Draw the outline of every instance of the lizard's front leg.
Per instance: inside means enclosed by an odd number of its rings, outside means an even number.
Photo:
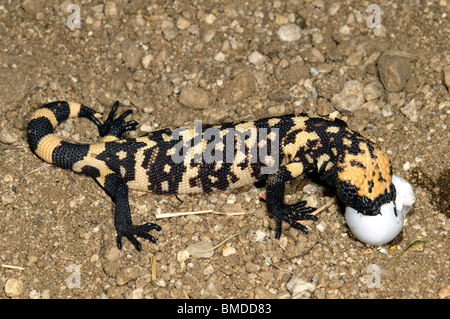
[[[288,223],[293,227],[302,231],[307,234],[308,232],[307,227],[297,222],[300,220],[312,220],[316,221],[317,217],[308,213],[312,212],[317,208],[309,207],[304,207],[307,201],[301,201],[295,204],[284,204],[285,183],[295,178],[304,172],[304,168],[302,163],[291,163],[280,167],[278,171],[268,177],[266,187],[266,199],[268,210],[276,218],[276,239],[281,238],[282,222],[284,221]]]

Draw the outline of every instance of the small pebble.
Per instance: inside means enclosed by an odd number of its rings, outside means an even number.
[[[118,11],[117,4],[113,1],[106,1],[105,4],[104,8],[105,16],[108,17],[114,17],[118,15]]]
[[[412,99],[412,100],[401,108],[400,109],[401,113],[402,113],[412,122],[417,122],[419,116],[417,104],[415,99]]]
[[[29,294],[29,298],[32,299],[39,299],[41,298],[41,294],[36,290],[35,289],[31,289],[30,293]]]
[[[226,203],[229,204],[235,204],[237,199],[235,194],[230,194],[227,198]]]
[[[284,78],[288,83],[293,84],[297,84],[299,81],[307,79],[310,77],[310,71],[308,67],[305,63],[301,62],[297,62],[292,64],[286,69]]]
[[[212,29],[208,29],[202,33],[201,38],[202,42],[207,43],[211,42],[215,34],[215,31]]]
[[[291,293],[293,299],[306,299],[310,298],[312,291],[313,293],[315,289],[315,285],[314,283],[310,283],[298,277],[294,276],[292,276],[288,283],[286,285],[287,290]]]
[[[267,233],[265,231],[261,230],[257,230],[253,232],[250,232],[249,235],[249,240],[253,241],[254,242],[260,242],[264,240],[267,236]]]
[[[35,15],[42,10],[45,4],[46,0],[24,0],[22,4],[22,8],[23,8],[25,12],[31,15]]]
[[[410,165],[409,161],[408,161],[404,163],[402,167],[402,168],[404,171],[408,171],[409,170],[411,165]]]
[[[448,90],[450,90],[450,66],[445,66],[443,70],[444,74],[444,82]]]
[[[261,299],[276,299],[278,296],[274,294],[273,294],[268,290],[262,287],[259,286],[255,288],[255,294],[256,298]]]
[[[383,117],[389,117],[394,115],[393,109],[391,105],[386,103],[384,103],[382,108],[381,109],[381,113]]]
[[[277,242],[277,243],[279,246],[280,247],[284,250],[285,250],[288,244],[288,238],[285,236],[281,236],[281,237]]]
[[[275,16],[275,23],[279,25],[284,25],[288,23],[289,23],[288,17],[287,19],[285,16],[278,14]]]
[[[235,247],[224,247],[222,253],[223,256],[226,257],[237,253],[237,251]]]
[[[21,295],[23,291],[24,286],[22,281],[18,279],[12,278],[11,278],[7,280],[4,287],[5,294],[10,297],[17,297]]]
[[[136,279],[141,275],[141,271],[136,267],[126,267],[119,270],[116,276],[116,283],[118,286],[122,286],[131,281]]]
[[[209,104],[209,98],[208,94],[204,89],[196,87],[185,87],[180,91],[179,102],[183,105],[193,109],[202,109],[206,108]]]
[[[256,89],[256,83],[254,73],[250,70],[244,70],[239,73],[236,76],[225,88],[223,94],[224,99],[228,103],[237,103],[249,97],[253,94]]]
[[[205,16],[204,21],[205,23],[210,24],[214,23],[216,19],[216,16],[212,14],[209,14]]]
[[[297,41],[300,39],[301,35],[301,31],[300,27],[294,24],[285,24],[280,27],[277,33],[281,40],[283,41],[290,42]]]
[[[365,58],[365,52],[364,50],[361,50],[354,52],[347,57],[346,61],[346,65],[351,66],[358,66],[362,65],[364,56]]]
[[[184,30],[190,27],[191,24],[187,19],[180,17],[177,22],[176,25],[178,29],[183,30]]]
[[[154,282],[156,286],[163,288],[165,288],[167,285],[165,280],[161,278],[159,278],[154,281]]]
[[[321,63],[317,65],[317,69],[319,73],[330,73],[332,70],[332,65],[330,64],[325,63]]]
[[[320,222],[320,223],[316,225],[316,229],[320,232],[321,232],[321,233],[325,231],[326,227],[326,223],[323,221]]]
[[[141,57],[140,51],[134,42],[127,40],[121,44],[122,54],[122,59],[123,59],[126,66],[132,69],[136,69],[138,67]]]
[[[144,69],[148,69],[149,68],[151,63],[153,60],[153,55],[149,54],[145,55],[141,60],[141,64]]]
[[[129,296],[130,299],[142,299],[144,297],[144,293],[143,288],[137,288],[132,290],[130,295]]]
[[[398,56],[390,55],[384,55],[379,59],[378,64],[378,70],[381,81],[388,92],[398,92],[402,90],[411,74],[412,73],[411,64],[407,58]]]
[[[344,284],[337,278],[333,278],[330,282],[328,288],[328,289],[332,290],[334,289],[338,289]]]
[[[179,262],[183,262],[189,259],[190,255],[190,252],[187,250],[182,250],[177,253],[177,261]]]
[[[115,261],[119,260],[120,256],[120,251],[116,245],[108,245],[102,249],[102,255],[106,260],[111,261]]]
[[[334,1],[328,4],[327,3],[327,7],[326,11],[329,16],[335,16],[338,11],[340,7],[340,3],[338,1]]]
[[[387,30],[385,25],[382,24],[378,27],[376,27],[372,29],[373,34],[377,37],[386,37],[386,34]]]
[[[363,85],[362,83],[356,80],[348,80],[344,85],[344,87],[340,93],[333,96],[331,100],[336,107],[340,111],[346,111],[353,112],[360,108],[364,102]]]
[[[444,287],[439,290],[438,294],[441,299],[446,298],[450,296],[450,284],[448,284],[448,285]]]
[[[47,290],[43,290],[41,294],[41,298],[44,299],[50,299],[50,291],[46,289]]]
[[[4,175],[3,178],[3,182],[8,183],[12,182],[14,179],[13,175],[12,175],[8,173]]]
[[[339,28],[339,33],[342,35],[350,35],[352,33],[352,29],[351,27],[347,25],[344,25]]]
[[[143,124],[139,127],[140,131],[141,131],[145,133],[148,133],[153,131],[153,127],[151,125]]]
[[[214,273],[214,267],[212,265],[208,265],[208,266],[204,268],[203,274],[206,276],[209,276]]]
[[[177,33],[174,23],[170,20],[164,20],[161,25],[161,29],[165,39],[170,42],[171,41],[176,37]]]
[[[4,143],[5,144],[12,144],[16,142],[19,138],[17,134],[13,132],[8,130],[6,128],[0,131],[0,142]]]
[[[365,85],[363,89],[363,92],[365,100],[369,101],[377,99],[382,96],[382,95],[384,91],[382,84],[378,81],[375,80]]]
[[[224,214],[232,214],[243,213],[243,210],[240,203],[236,203],[234,204],[224,204],[221,209],[221,212]]]
[[[267,59],[268,58],[258,51],[254,50],[256,51],[252,51],[248,56],[248,58],[249,62],[255,65],[259,66],[263,64]]]
[[[222,52],[218,52],[214,57],[215,60],[219,62],[224,62],[226,59],[226,55]]]

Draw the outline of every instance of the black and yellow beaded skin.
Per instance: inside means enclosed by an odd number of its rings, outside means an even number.
[[[187,127],[174,130],[164,129],[136,138],[121,138],[124,132],[135,129],[137,122],[124,120],[131,112],[130,110],[113,119],[119,103],[115,104],[107,120],[103,124],[98,121],[94,110],[79,103],[60,101],[47,104],[33,113],[28,126],[28,140],[31,150],[46,162],[91,176],[101,185],[112,198],[115,204],[115,225],[117,232],[117,244],[121,249],[123,236],[129,239],[137,249],[142,250],[137,236],[156,242],[155,238],[147,232],[153,229],[160,230],[159,225],[148,223],[139,226],[133,225],[128,200],[128,189],[174,194],[227,190],[258,182],[264,182],[266,186],[266,198],[268,210],[277,220],[277,239],[281,234],[281,225],[283,220],[307,233],[306,228],[297,221],[304,219],[318,219],[310,214],[315,208],[305,207],[304,201],[291,205],[284,204],[284,188],[286,182],[308,172],[316,172],[331,185],[335,187],[342,203],[368,215],[380,214],[380,206],[395,199],[395,188],[391,182],[392,170],[388,156],[376,145],[350,129],[340,120],[331,121],[321,117],[310,117],[304,114],[279,116],[251,121]],[[65,119],[84,116],[96,124],[102,137],[100,142],[88,145],[65,142],[53,133],[55,127]]]

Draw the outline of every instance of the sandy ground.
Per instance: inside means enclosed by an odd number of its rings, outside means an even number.
[[[449,260],[449,120],[450,104],[449,1],[380,1],[368,12],[369,1],[208,1],[73,1],[63,1],[0,1],[0,298],[306,298],[450,298]],[[350,236],[338,200],[319,214],[319,222],[305,224],[312,228],[308,236],[286,225],[280,240],[274,239],[274,222],[259,197],[260,189],[249,187],[232,192],[179,196],[158,196],[148,193],[130,192],[130,201],[135,224],[156,220],[163,230],[154,233],[159,243],[144,242],[140,253],[126,240],[121,251],[116,248],[111,198],[90,178],[48,165],[31,153],[26,142],[26,124],[32,112],[44,103],[57,100],[75,100],[106,114],[115,100],[121,101],[120,111],[130,109],[140,125],[132,137],[155,129],[190,124],[195,120],[214,123],[301,112],[341,118],[352,128],[380,145],[391,157],[395,174],[411,179],[417,200],[405,223],[404,231],[394,242],[380,247],[367,246]],[[318,208],[331,201],[336,192],[309,176],[290,184],[288,200],[303,198]],[[82,118],[63,123],[56,132],[67,139],[90,143],[98,139],[97,127]],[[155,220],[155,213],[204,210],[245,213],[241,215],[201,214]],[[198,257],[188,249],[200,244],[218,247]],[[403,254],[409,243],[419,239]],[[79,12],[80,26],[75,18]]]

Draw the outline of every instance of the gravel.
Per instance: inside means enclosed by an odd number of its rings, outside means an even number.
[[[34,16],[42,10],[45,4],[46,0],[26,0],[24,1],[23,1],[21,7],[22,5],[23,10],[27,13]]]
[[[412,122],[417,122],[419,118],[419,116],[418,109],[419,109],[415,99],[412,99],[411,101],[402,107],[400,109],[401,113],[402,113]]]
[[[141,272],[139,268],[135,267],[125,267],[121,269],[120,269],[115,276],[116,280],[116,284],[119,286],[122,286],[133,280],[137,279],[141,276]]]
[[[253,71],[249,69],[244,69],[242,70],[237,70],[237,74],[234,78],[224,89],[222,95],[226,103],[231,104],[237,103],[242,101],[249,97],[253,94],[256,89],[256,85],[255,78]]]
[[[80,1],[81,27],[66,27],[68,1],[23,0],[19,2],[7,1],[0,6],[2,49],[0,53],[0,234],[0,298],[277,298],[449,298],[448,259],[449,213],[436,202],[436,197],[444,198],[448,182],[449,134],[449,91],[448,0],[431,2],[407,1],[399,5],[392,1],[380,1],[381,29],[367,27],[366,4],[352,1],[272,1],[221,2],[113,1]],[[174,197],[130,191],[131,208],[135,224],[155,220],[155,211],[170,212],[208,210],[245,213],[235,216],[208,214],[157,219],[162,228],[160,232],[153,231],[157,245],[142,240],[143,251],[139,252],[126,240],[122,251],[116,248],[111,199],[90,178],[43,164],[26,146],[26,121],[38,106],[53,100],[76,100],[106,114],[116,99],[121,102],[120,112],[130,109],[134,112],[130,117],[140,123],[137,132],[128,132],[130,137],[156,129],[191,124],[200,119],[206,123],[245,120],[297,112],[342,118],[352,128],[380,145],[391,156],[394,172],[407,177],[419,172],[426,182],[414,184],[417,202],[408,218],[401,237],[379,249],[359,243],[348,232],[339,202],[335,202],[319,214],[319,222],[304,222],[311,230],[307,236],[283,223],[282,237],[275,241],[275,224],[259,195],[262,190],[250,186],[236,191]],[[335,195],[332,189],[312,176],[289,184],[287,200],[294,202],[304,197],[319,207],[331,201]],[[56,132],[67,139],[91,143],[98,140],[97,128],[86,119],[67,120]],[[70,288],[67,283],[70,264],[81,271],[81,288]],[[367,283],[376,274],[371,271],[373,263],[379,268],[380,288],[370,288]],[[394,261],[412,240],[425,237],[434,240],[414,245],[403,254],[393,268]]]
[[[181,91],[179,97],[179,102],[183,105],[193,109],[203,109],[209,106],[209,98],[208,94],[205,90],[201,88],[191,87],[184,87]]]
[[[311,293],[313,293],[316,287],[317,286],[313,283],[308,282],[303,279],[300,278],[295,276],[291,276],[293,277],[287,282],[286,287],[289,292],[290,292],[293,299],[308,299],[311,297]]]
[[[380,98],[384,93],[382,84],[377,80],[375,80],[366,84],[363,89],[364,99],[367,101],[376,100]]]
[[[357,110],[361,107],[364,102],[364,96],[363,89],[364,87],[362,83],[356,80],[350,80],[345,82],[344,86],[341,92],[333,96],[331,100],[335,106],[338,110],[343,111],[353,112]]]
[[[408,58],[388,54],[381,57],[378,62],[378,71],[380,75],[380,80],[388,92],[397,92],[401,91],[404,87],[412,72],[411,68],[411,64]]]
[[[254,50],[256,51],[252,51],[248,56],[248,61],[253,64],[257,66],[261,66],[267,59],[263,54],[258,51]]]
[[[9,278],[6,282],[4,287],[4,291],[7,296],[12,297],[17,297],[21,295],[23,291],[24,287],[23,281],[18,279],[13,278]]]
[[[450,91],[450,66],[446,66],[443,71],[444,75],[444,81],[446,86],[449,91]]]
[[[290,42],[297,41],[301,38],[301,31],[300,27],[294,24],[286,24],[282,26],[281,26],[277,32],[277,33],[279,37],[282,41]]]

